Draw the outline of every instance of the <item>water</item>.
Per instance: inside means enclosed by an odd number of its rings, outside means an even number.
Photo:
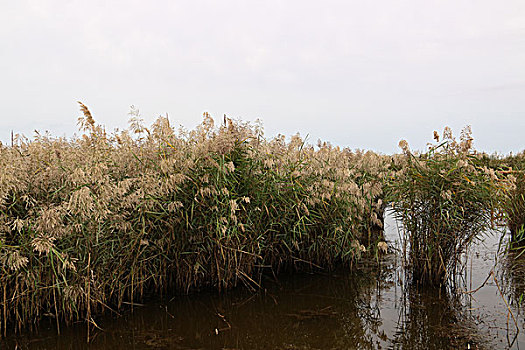
[[[264,284],[266,289],[256,293],[240,288],[226,293],[204,292],[188,296],[178,296],[170,300],[158,300],[123,311],[119,317],[108,315],[95,319],[100,329],[92,329],[88,346],[86,324],[80,323],[67,327],[62,326],[60,336],[52,319],[41,323],[38,330],[8,337],[0,348],[45,349],[287,349],[458,349],[508,348],[518,349],[525,344],[524,316],[517,307],[519,296],[525,291],[523,264],[515,264],[524,258],[498,256],[499,236],[491,235],[471,248],[466,269],[457,280],[457,290],[473,290],[485,283],[479,290],[472,294],[419,290],[405,285],[400,259],[393,253],[381,262],[381,268],[362,266],[357,272],[339,271],[328,274],[298,274],[279,277],[278,282],[268,277]],[[397,241],[397,230],[393,219],[386,217],[386,237],[391,242]],[[494,278],[489,272],[494,269]],[[512,314],[508,312],[507,301]],[[512,317],[516,317],[517,327]]]

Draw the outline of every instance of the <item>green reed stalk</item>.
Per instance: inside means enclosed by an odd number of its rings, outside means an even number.
[[[408,244],[408,261],[411,269],[413,280],[417,283],[432,285],[442,285],[449,276],[453,275],[460,261],[461,255],[469,245],[493,224],[499,190],[496,174],[488,169],[480,167],[478,157],[470,148],[471,139],[469,133],[462,135],[462,141],[459,145],[451,136],[450,131],[446,131],[446,142],[431,147],[427,153],[416,155],[409,151],[406,143],[400,143],[404,149],[406,166],[389,184],[387,198],[391,203],[394,214],[402,224],[403,238]]]

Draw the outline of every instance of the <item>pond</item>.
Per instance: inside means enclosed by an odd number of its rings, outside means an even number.
[[[380,266],[361,266],[355,271],[338,271],[331,273],[280,275],[278,280],[268,276],[263,289],[255,293],[242,287],[226,293],[204,292],[186,296],[177,296],[170,300],[155,300],[122,312],[120,316],[108,315],[96,319],[98,329],[92,327],[89,345],[86,325],[82,323],[61,327],[59,336],[53,320],[43,321],[35,331],[9,336],[0,348],[39,349],[262,349],[464,349],[505,348],[520,349],[520,344],[525,344],[524,316],[516,306],[525,290],[520,261],[516,253],[506,257],[500,252],[508,237],[500,238],[501,234],[488,234],[470,249],[465,269],[456,280],[455,292],[419,290],[406,284],[399,252],[397,225],[391,216],[386,216],[385,235],[394,252],[381,260]]]

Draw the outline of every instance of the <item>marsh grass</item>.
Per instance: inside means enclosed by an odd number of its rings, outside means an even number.
[[[506,216],[508,225],[513,241],[521,245],[525,244],[525,155],[522,153],[518,155],[507,159],[505,163],[507,165],[509,176],[508,175],[509,188],[505,195],[503,202],[503,206]]]
[[[96,315],[107,310],[117,310],[130,303],[139,302],[149,295],[190,291],[200,288],[227,289],[242,283],[252,289],[259,287],[261,272],[270,271],[330,268],[338,264],[350,266],[362,256],[374,254],[382,225],[383,199],[383,178],[389,166],[389,158],[370,152],[354,152],[324,143],[312,147],[298,136],[266,139],[260,126],[225,119],[218,127],[207,113],[196,130],[174,129],[167,118],[159,118],[150,128],[143,125],[138,110],[132,109],[130,125],[126,130],[109,134],[96,122],[86,106],[80,103],[83,115],[79,120],[81,136],[69,139],[37,134],[32,141],[18,135],[12,147],[0,146],[0,327],[5,335],[8,329],[20,329],[48,315],[66,323],[81,319],[94,326]]]
[[[403,154],[388,156],[339,148],[322,142],[313,147],[299,136],[266,138],[260,125],[226,119],[218,126],[206,112],[201,124],[193,130],[172,127],[168,118],[159,118],[149,127],[145,126],[137,109],[133,108],[128,129],[108,134],[95,120],[86,106],[80,103],[82,115],[79,119],[80,136],[69,139],[37,134],[30,140],[18,135],[12,147],[0,146],[0,331],[19,330],[45,317],[68,322],[83,320],[89,325],[96,326],[95,316],[108,310],[117,311],[125,305],[141,302],[150,295],[171,294],[209,288],[221,291],[241,284],[253,290],[260,287],[262,274],[286,271],[329,269],[341,264],[350,267],[364,256],[375,257],[388,246],[382,240],[383,213],[388,203],[402,224],[408,262],[413,280],[426,285],[443,285],[458,266],[460,256],[479,234],[496,223],[503,211],[510,227],[523,228],[525,180],[518,165],[523,158],[489,159],[473,151],[470,130],[466,129],[457,143],[449,129],[423,154],[411,153],[405,141],[401,143]]]
[[[500,197],[499,210],[503,216],[504,222],[510,232],[512,240],[509,248],[514,248],[522,246],[525,242],[525,153],[521,152],[517,154],[512,154],[505,156],[494,154],[490,155],[484,154],[479,155],[479,161],[485,166],[497,173],[503,189],[502,196]]]
[[[429,150],[422,154],[413,154],[405,141],[399,142],[404,152],[404,166],[390,182],[387,196],[396,217],[401,223],[412,279],[416,283],[435,286],[444,285],[448,277],[452,276],[460,263],[460,256],[470,244],[486,230],[493,226],[495,222],[501,189],[496,172],[492,169],[481,166],[478,156],[471,149],[472,139],[469,128],[464,129],[459,143],[455,140],[450,129],[446,128],[443,137],[443,141],[439,143],[439,135],[435,133],[436,144],[429,145]]]

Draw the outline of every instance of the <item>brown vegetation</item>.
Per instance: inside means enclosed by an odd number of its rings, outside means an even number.
[[[78,122],[84,134],[73,140],[38,134],[32,141],[19,137],[13,147],[0,147],[0,317],[2,329],[23,327],[47,314],[66,321],[81,319],[91,322],[93,315],[109,308],[119,309],[124,303],[142,300],[147,294],[189,290],[200,287],[229,288],[240,282],[252,287],[258,284],[261,271],[266,267],[278,271],[284,268],[303,269],[317,266],[330,267],[337,263],[349,264],[377,247],[377,228],[382,226],[382,178],[389,166],[389,158],[369,152],[356,152],[322,143],[315,147],[308,145],[297,135],[287,142],[283,135],[270,140],[265,139],[260,126],[227,120],[217,128],[207,113],[201,125],[191,131],[171,127],[167,118],[159,118],[149,129],[143,125],[137,111],[133,111],[129,130],[108,135],[94,120],[87,107],[81,104],[83,115]]]

